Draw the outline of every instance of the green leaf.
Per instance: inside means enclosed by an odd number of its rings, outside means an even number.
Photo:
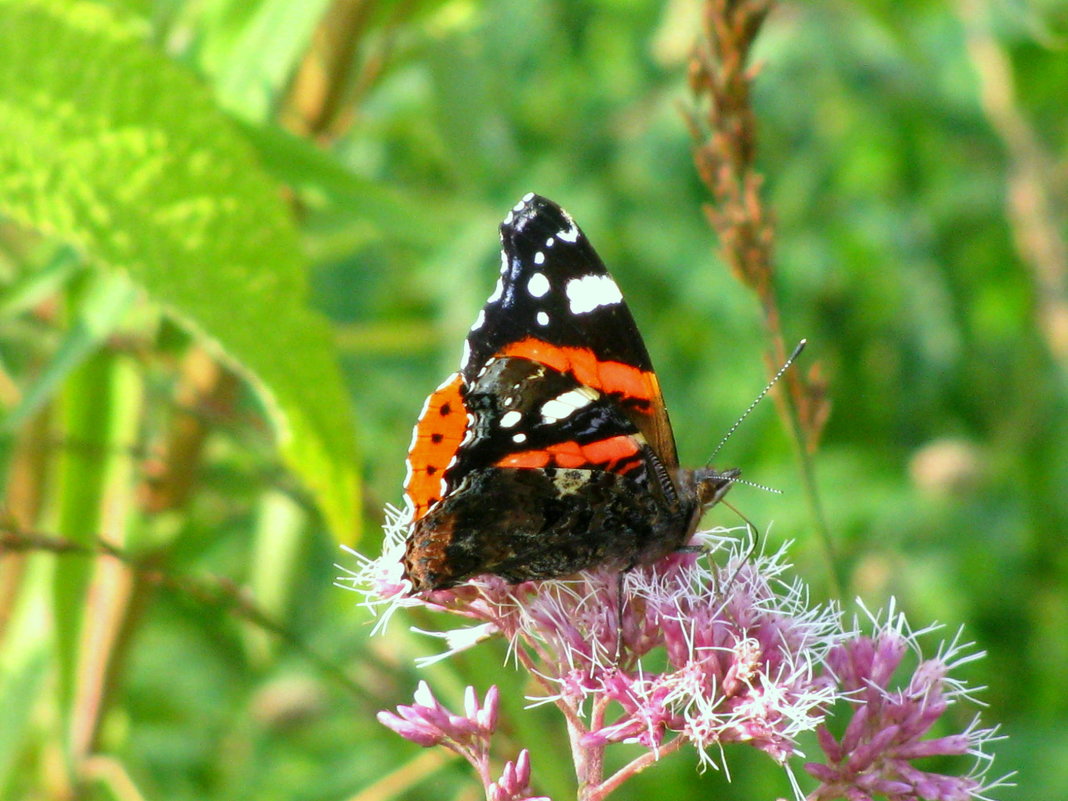
[[[357,529],[358,501],[353,422],[325,321],[306,308],[306,278],[294,226],[276,185],[265,175],[252,149],[197,79],[141,41],[141,26],[96,3],[53,0],[0,1],[0,212],[70,243],[94,265],[126,272],[172,313],[210,339],[251,380],[264,399],[284,456],[315,494],[335,534],[348,540]]]
[[[306,140],[277,127],[239,122],[249,142],[256,147],[265,169],[278,180],[311,196],[322,195],[328,198],[331,209],[343,209],[346,215],[371,225],[379,235],[394,243],[405,243],[428,250],[450,237],[457,219],[463,219],[464,200],[456,199],[454,208],[446,208],[414,193],[405,194],[349,171],[331,154]]]

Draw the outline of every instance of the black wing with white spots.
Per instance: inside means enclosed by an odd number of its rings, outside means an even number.
[[[467,336],[460,370],[466,385],[471,386],[491,359],[506,356],[529,358],[566,373],[620,403],[624,412],[644,434],[664,464],[677,465],[676,450],[663,400],[646,347],[619,288],[580,228],[560,206],[543,197],[529,193],[510,211],[500,228],[502,247],[501,272],[495,288]]]

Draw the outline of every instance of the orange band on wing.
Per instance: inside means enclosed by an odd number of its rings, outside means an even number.
[[[619,361],[602,361],[588,348],[553,345],[535,338],[527,338],[508,345],[502,350],[501,355],[526,358],[546,365],[560,372],[571,373],[579,383],[586,385],[604,393],[620,395],[624,398],[646,402],[640,410],[649,413],[655,400],[660,397],[659,385],[653,373]]]
[[[619,435],[614,437],[589,443],[582,448],[584,454],[592,464],[608,464],[626,459],[636,454],[640,449],[640,445],[633,435]]]
[[[418,520],[443,496],[442,477],[456,453],[467,427],[467,414],[461,391],[463,385],[461,375],[457,374],[428,397],[425,407],[416,424],[408,456],[409,476],[405,483],[405,491],[414,509],[413,521]]]
[[[622,462],[640,451],[640,443],[632,435],[620,435],[582,445],[573,441],[557,443],[542,449],[523,451],[511,454],[496,462],[497,467],[538,469],[550,466],[562,468],[581,468],[596,467],[613,471],[618,467],[632,467]]]

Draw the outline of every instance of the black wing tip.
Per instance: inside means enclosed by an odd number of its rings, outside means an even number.
[[[575,229],[574,221],[557,203],[543,196],[530,192],[525,195],[509,211],[500,227],[501,237],[506,241],[525,236],[543,235],[548,236],[561,231],[567,232]]]

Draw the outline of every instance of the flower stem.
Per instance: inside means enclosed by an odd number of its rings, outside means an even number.
[[[685,744],[686,739],[682,737],[676,737],[667,744],[637,757],[598,786],[595,794],[588,795],[588,801],[599,801],[607,796],[630,778],[664,757],[680,749]]]
[[[581,740],[587,732],[585,726],[576,726],[572,716],[568,716],[567,721],[569,737],[578,786],[577,797],[578,801],[594,801],[603,797],[600,791],[603,769],[604,745],[584,745]]]

